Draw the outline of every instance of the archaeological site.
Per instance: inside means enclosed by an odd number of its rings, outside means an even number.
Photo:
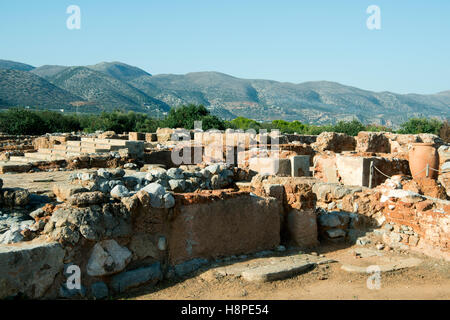
[[[144,297],[150,293],[164,299],[163,291],[196,278],[213,288],[226,279],[235,279],[239,298],[252,297],[245,289],[246,283],[267,285],[314,274],[312,285],[323,285],[329,277],[327,270],[360,276],[364,287],[373,267],[381,276],[419,267],[423,263],[439,264],[447,273],[450,259],[450,146],[433,134],[406,135],[380,132],[360,132],[356,137],[327,132],[314,136],[273,132],[256,134],[242,131],[207,131],[161,128],[155,133],[131,133],[100,132],[93,134],[59,134],[39,136],[1,136],[0,189],[0,298],[49,299],[103,299],[122,297]],[[449,280],[443,278],[440,298],[449,298]],[[197,298],[179,293],[173,298]],[[211,298],[228,298],[216,292]]]

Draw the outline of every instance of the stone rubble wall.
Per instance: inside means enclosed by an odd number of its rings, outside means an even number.
[[[69,201],[48,211],[41,211],[35,214],[36,224],[34,240],[11,245],[0,245],[0,299],[20,293],[29,298],[78,298],[85,297],[104,298],[101,293],[106,291],[108,295],[121,293],[139,285],[156,283],[166,277],[183,276],[210,259],[274,249],[280,244],[280,208],[276,199],[258,197],[245,192],[227,192],[223,191],[176,195],[176,202],[172,208],[154,208],[152,194],[142,191],[131,197],[122,198],[122,202],[111,202],[100,193],[82,193],[72,196]],[[67,277],[64,272],[71,264],[80,267],[82,274],[82,289],[73,291],[67,289],[64,282]],[[39,277],[41,271],[46,277]]]
[[[341,133],[327,132],[323,132],[317,137],[316,142],[312,144],[312,147],[318,152],[332,151],[333,152],[340,153],[344,151],[354,151],[356,147],[356,140],[354,137]]]
[[[386,136],[385,132],[359,132],[356,138],[356,152],[364,152],[385,153],[390,153],[391,151],[390,141]]]
[[[407,154],[409,151],[413,143],[433,143],[435,148],[437,149],[443,145],[445,145],[444,141],[436,135],[432,134],[397,134],[388,132],[384,135],[389,139],[391,148],[391,153],[402,153]]]
[[[314,184],[313,190],[317,197],[317,206],[320,212],[318,222],[320,236],[327,239],[347,239],[355,243],[364,236],[366,230],[375,229],[388,247],[404,250],[416,250],[428,255],[443,259],[450,260],[449,240],[450,222],[450,201],[429,196],[443,193],[434,180],[422,181],[410,180],[400,176],[396,176],[374,189],[345,186],[337,184],[323,183]],[[422,187],[413,192],[411,187],[412,183]],[[336,231],[341,228],[344,232]]]
[[[434,199],[414,193],[410,191],[400,190],[391,190],[384,193],[381,200],[384,205],[383,213],[389,225],[384,229],[383,240],[392,247],[398,247],[408,249],[414,249],[429,255],[450,260],[450,201]]]

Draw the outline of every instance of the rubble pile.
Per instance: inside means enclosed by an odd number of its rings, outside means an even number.
[[[207,190],[224,189],[232,186],[236,174],[238,179],[245,177],[245,172],[241,170],[236,170],[225,165],[214,164],[203,168],[197,166],[193,166],[181,168],[171,168],[167,170],[158,166],[152,166],[145,172],[138,171],[127,175],[124,169],[107,170],[102,168],[92,172],[76,173],[70,175],[69,179],[73,182],[77,182],[85,187],[90,191],[99,191],[103,193],[109,194],[113,197],[120,198],[131,196],[142,190],[150,190],[159,186],[169,191],[177,193],[192,192],[199,190]]]

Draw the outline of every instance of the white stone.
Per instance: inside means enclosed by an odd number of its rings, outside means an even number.
[[[130,195],[129,191],[125,186],[121,185],[116,185],[111,191],[110,193],[112,197],[116,198],[120,198],[127,197]]]
[[[210,172],[210,173],[214,175],[215,174],[219,173],[220,169],[220,166],[217,164],[212,164],[214,165],[210,165],[204,169]]]
[[[93,249],[87,265],[87,273],[91,276],[103,276],[112,274],[117,273],[125,269],[125,268],[130,261],[132,256],[131,251],[126,248],[121,246],[114,240],[105,240],[96,244]]]
[[[164,207],[168,209],[173,207],[175,204],[175,200],[172,194],[168,193],[167,192],[164,196]]]
[[[441,170],[444,171],[450,170],[450,162],[446,162],[442,165]]]
[[[103,168],[101,168],[97,170],[97,175],[106,179],[110,179],[112,176],[112,174],[110,172]]]
[[[165,188],[161,185],[157,183],[151,183],[149,184],[140,190],[143,190],[149,193],[150,194],[157,196],[164,196],[165,192]]]
[[[166,171],[164,168],[153,168],[148,171],[149,175],[150,173],[157,181],[157,179],[161,179],[167,176]]]

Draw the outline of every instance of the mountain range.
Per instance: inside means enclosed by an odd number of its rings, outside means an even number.
[[[167,74],[153,75],[139,68],[119,62],[105,62],[88,66],[67,66],[47,65],[36,68],[26,64],[0,59],[0,108],[4,109],[15,106],[26,106],[58,110],[63,109],[67,112],[98,112],[118,109],[126,111],[145,112],[157,117],[169,111],[171,107],[192,103],[205,105],[212,113],[226,119],[230,119],[241,116],[261,121],[280,119],[318,124],[333,123],[339,120],[351,120],[355,118],[365,123],[375,123],[394,127],[412,117],[434,117],[442,120],[450,118],[450,90],[430,95],[410,94],[398,94],[390,92],[374,92],[327,81],[306,82],[298,84],[265,80],[242,79],[218,72],[196,72],[183,75]]]

